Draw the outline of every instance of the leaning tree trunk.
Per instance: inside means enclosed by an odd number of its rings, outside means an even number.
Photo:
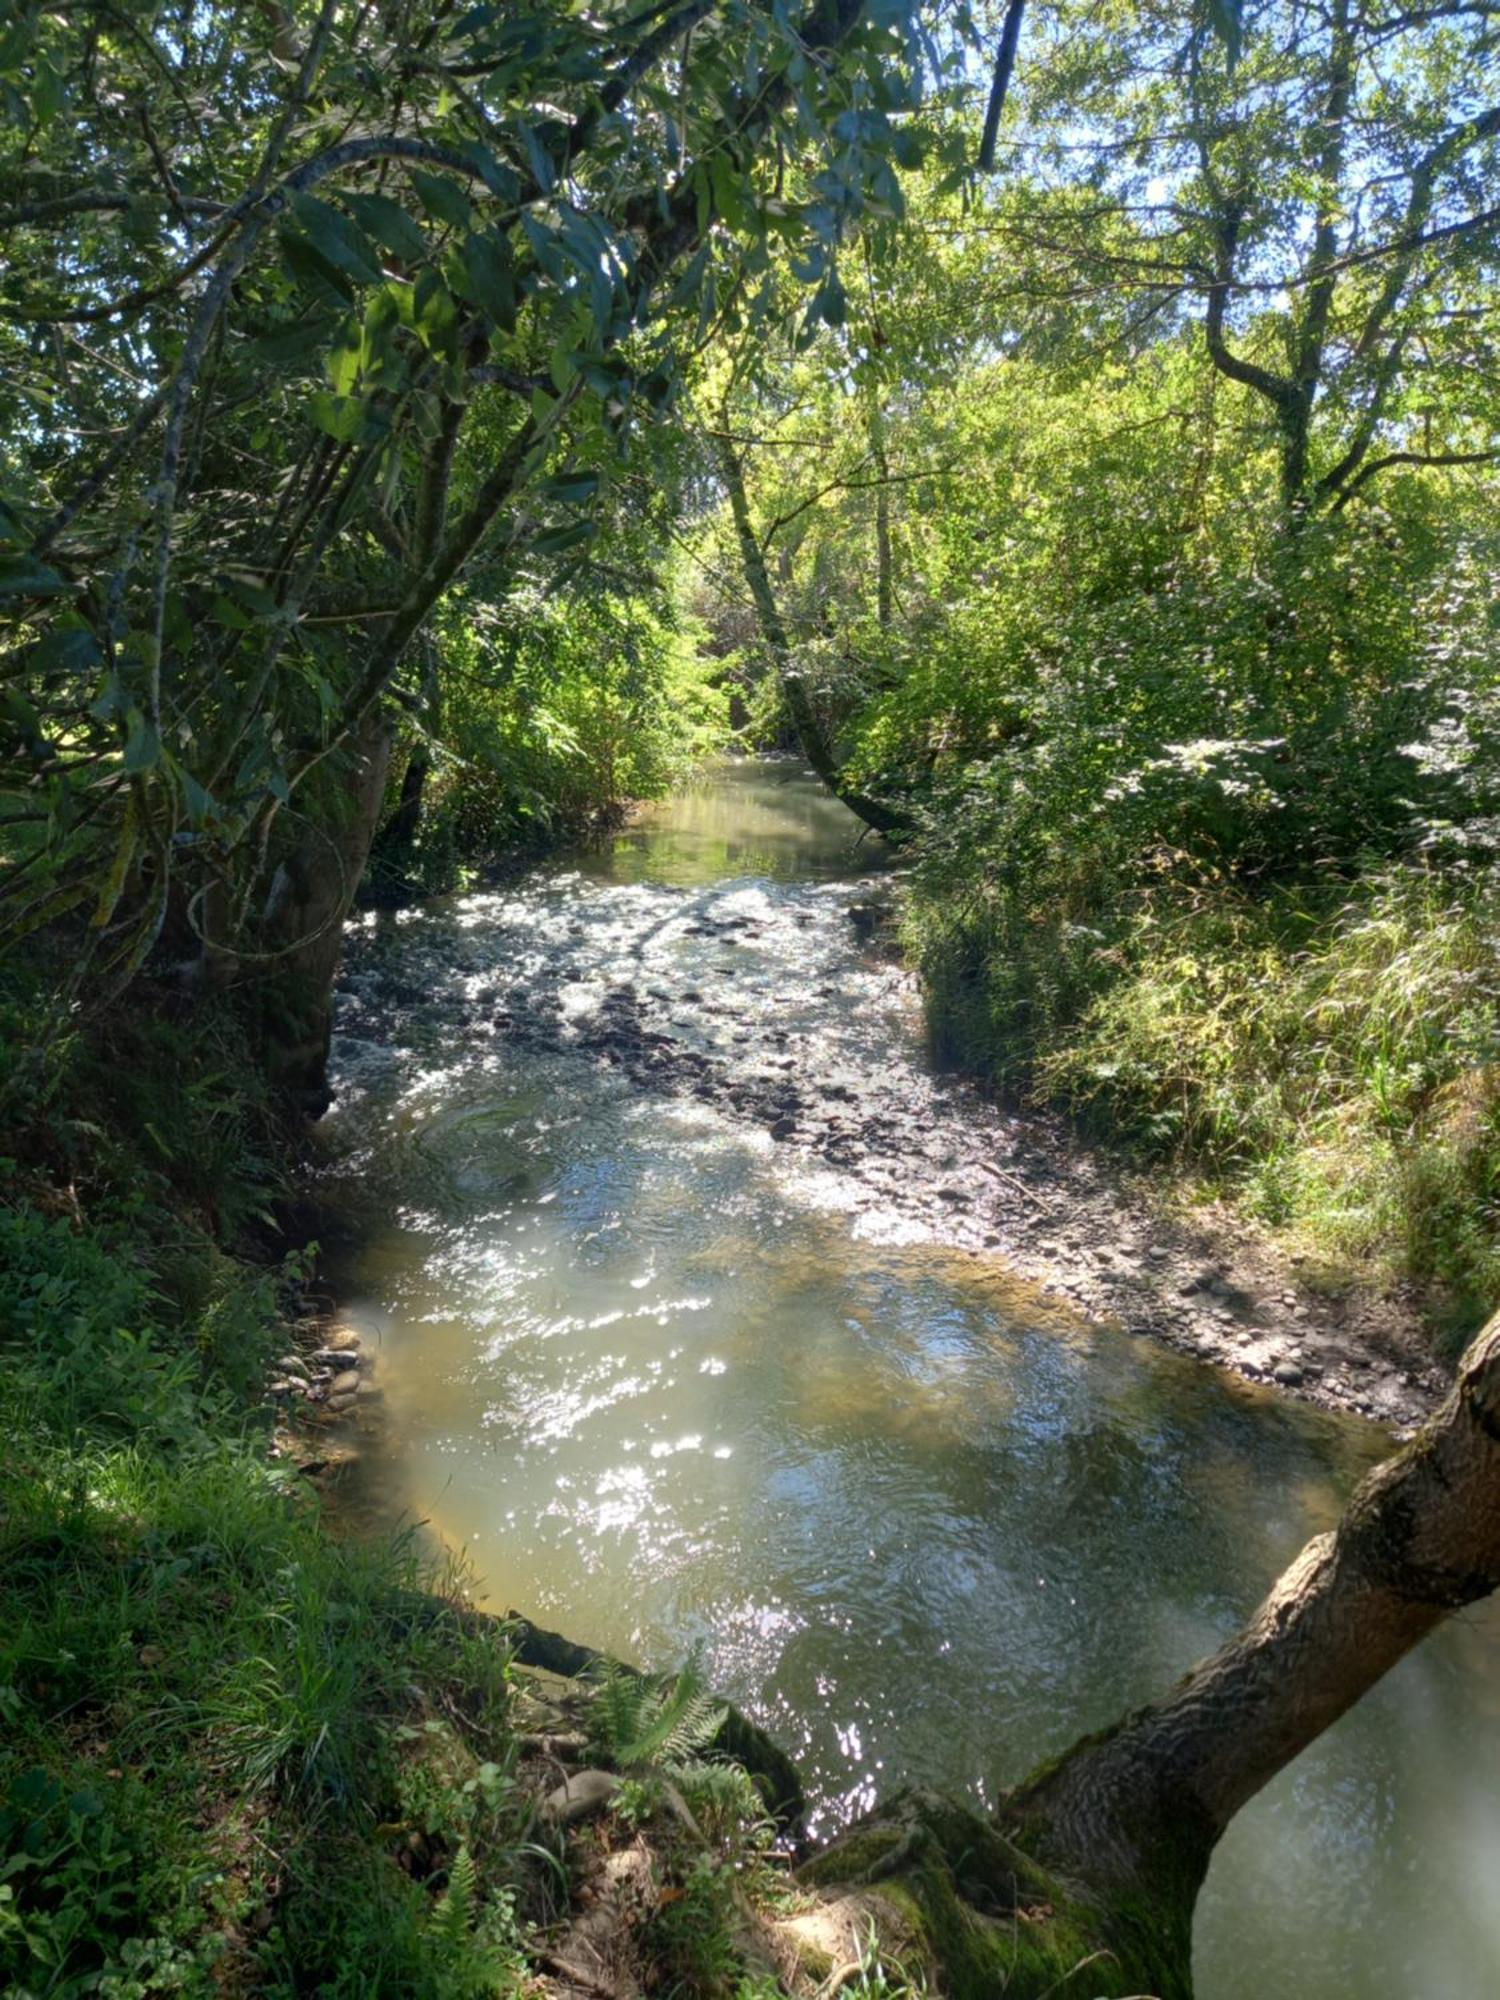
[[[341,950],[343,926],[367,860],[384,797],[393,731],[375,707],[359,723],[335,769],[315,800],[303,802],[294,843],[280,859],[267,900],[259,957],[268,966],[258,983],[261,1040],[266,1071],[274,1089],[309,1116],[319,1116],[328,1104],[327,1067],[331,1033],[333,985]]]
[[[741,465],[727,439],[721,440],[720,459],[744,572],[762,642],[778,676],[787,712],[807,761],[828,789],[871,828],[886,835],[910,830],[907,816],[847,784],[809,695],[774,593],[761,544],[752,523]]]
[[[788,1925],[815,1970],[825,1956],[831,1969],[872,1920],[888,1949],[925,1959],[940,1991],[959,2000],[1042,2000],[1043,1995],[1190,1997],[1192,1911],[1215,1845],[1237,1811],[1443,1619],[1500,1585],[1500,1313],[1466,1352],[1448,1401],[1416,1438],[1359,1485],[1335,1531],[1309,1542],[1246,1626],[1167,1695],[1034,1774],[1003,1799],[991,1819],[926,1795],[910,1794],[874,1811],[806,1866],[802,1880],[822,1893],[817,1907]]]

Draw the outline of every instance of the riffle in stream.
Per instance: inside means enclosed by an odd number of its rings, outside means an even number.
[[[903,1781],[989,1798],[1050,1754],[1161,1689],[1235,1625],[1389,1442],[1374,1426],[1288,1402],[1138,1338],[1087,1325],[1019,1281],[958,1210],[965,1182],[999,1146],[1005,1121],[930,1072],[911,979],[865,942],[875,856],[853,845],[854,822],[794,765],[742,762],[637,821],[599,850],[540,868],[515,885],[364,920],[352,930],[335,1050],[336,1105],[323,1127],[328,1191],[353,1224],[331,1274],[376,1360],[383,1401],[345,1495],[379,1519],[414,1518],[470,1559],[484,1604],[524,1613],[644,1666],[669,1667],[700,1646],[707,1675],[798,1758],[824,1832]],[[1201,2000],[1470,2000],[1500,1990],[1500,1619],[1478,1611],[1438,1635],[1244,1812],[1223,1843],[1200,1908],[1195,1955]]]

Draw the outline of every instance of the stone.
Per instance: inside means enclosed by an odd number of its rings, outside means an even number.
[[[337,1352],[349,1352],[356,1351],[362,1346],[362,1337],[358,1331],[352,1328],[339,1328],[332,1331],[323,1343],[325,1350]]]
[[[611,1804],[619,1789],[620,1780],[616,1774],[589,1767],[573,1774],[561,1785],[548,1794],[541,1807],[545,1815],[561,1826],[575,1825],[603,1811]]]
[[[299,1355],[287,1354],[278,1359],[275,1365],[282,1375],[295,1377],[305,1382],[311,1381],[311,1370]]]
[[[315,1351],[310,1360],[318,1368],[338,1372],[357,1370],[362,1363],[363,1357],[355,1351],[326,1348]]]
[[[775,1140],[784,1141],[789,1139],[796,1133],[796,1120],[789,1116],[783,1116],[774,1120],[769,1128],[770,1136]]]
[[[360,1386],[360,1375],[358,1369],[348,1369],[334,1376],[329,1386],[330,1399],[346,1395],[351,1396],[358,1393]]]
[[[1296,1363],[1288,1360],[1277,1363],[1272,1373],[1275,1381],[1283,1386],[1292,1387],[1301,1385],[1304,1380],[1304,1369]]]

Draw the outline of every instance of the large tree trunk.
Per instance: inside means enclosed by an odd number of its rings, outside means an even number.
[[[342,947],[343,926],[367,860],[383,801],[393,731],[376,707],[359,722],[339,763],[315,803],[308,799],[296,824],[296,839],[278,865],[267,901],[259,956],[267,968],[259,982],[261,1037],[266,1070],[274,1088],[308,1116],[319,1116],[328,1104],[327,1066],[331,1032],[333,984]]]
[[[721,443],[720,459],[745,576],[762,641],[780,681],[786,708],[806,759],[826,787],[869,826],[885,835],[905,831],[911,826],[907,816],[850,786],[844,779],[810,697],[775,596],[763,550],[752,521],[740,463],[726,437]]]
[[[1045,1994],[1144,1995],[1191,2000],[1191,1915],[1214,1848],[1236,1812],[1443,1619],[1500,1584],[1500,1319],[1498,1314],[1469,1348],[1445,1405],[1414,1440],[1360,1484],[1336,1529],[1308,1544],[1246,1626],[1167,1695],[1029,1778],[1001,1802],[992,1820],[932,1798],[914,1795],[878,1809],[809,1864],[804,1879],[824,1892],[822,1941],[874,1918],[894,1950],[923,1954],[944,1994],[1038,2000]]]

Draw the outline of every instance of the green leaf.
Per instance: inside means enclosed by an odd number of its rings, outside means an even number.
[[[513,169],[503,163],[488,149],[473,141],[467,141],[457,149],[476,167],[488,189],[502,201],[513,203],[518,200],[520,193],[520,179]]]
[[[573,345],[570,337],[564,336],[553,348],[549,357],[549,371],[554,384],[560,394],[567,389],[580,364],[580,357]]]
[[[726,153],[718,152],[711,156],[709,167],[715,208],[729,228],[738,231],[744,227],[746,216],[745,187],[737,169]]]
[[[591,520],[573,523],[545,531],[534,538],[531,544],[532,553],[542,555],[556,554],[593,539],[597,531],[597,524]]]
[[[29,739],[40,738],[42,734],[41,719],[35,707],[18,688],[0,688],[0,714]]]
[[[292,198],[291,208],[296,221],[316,254],[331,267],[346,274],[360,284],[380,283],[383,275],[379,262],[362,231],[337,209],[313,196],[299,193]]]
[[[429,351],[449,356],[455,350],[458,321],[458,307],[450,291],[437,273],[429,269],[421,273],[413,289],[411,309],[413,327]]]
[[[597,471],[582,469],[567,469],[544,481],[538,489],[540,496],[569,505],[579,505],[591,499],[598,491],[600,484],[600,475]]]
[[[462,249],[462,259],[473,300],[507,335],[515,330],[517,315],[515,282],[511,248],[508,238],[500,231],[467,236]]]
[[[42,635],[32,650],[30,661],[32,667],[39,670],[59,669],[65,672],[84,670],[97,663],[100,657],[100,647],[93,631],[82,625],[54,626]]]
[[[311,353],[327,341],[339,322],[330,314],[317,314],[262,335],[251,344],[251,355],[275,364],[294,362]]]
[[[329,385],[338,397],[348,396],[358,382],[364,345],[361,329],[354,321],[345,323],[329,352],[327,366]]]
[[[139,709],[131,708],[127,715],[127,733],[123,759],[125,770],[133,775],[143,773],[155,767],[160,760],[162,749],[160,737],[154,726],[148,722]]]
[[[423,261],[429,250],[428,240],[417,223],[397,201],[382,194],[345,192],[340,198],[364,230],[404,264],[412,266]]]
[[[457,228],[467,227],[472,207],[466,194],[452,179],[427,173],[415,168],[408,168],[409,177],[425,209],[433,219]]]
[[[522,125],[519,130],[532,175],[543,193],[551,193],[556,183],[556,171],[550,156],[542,145],[534,128]]]
[[[318,390],[309,399],[308,410],[314,424],[335,440],[346,443],[370,442],[385,434],[389,427],[389,420],[360,398]]]
[[[49,596],[61,594],[72,588],[59,572],[28,554],[0,556],[0,595]]]

